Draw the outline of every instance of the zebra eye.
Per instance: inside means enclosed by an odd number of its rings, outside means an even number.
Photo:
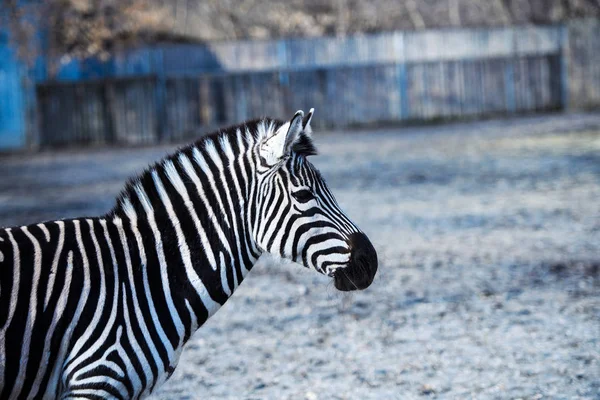
[[[301,203],[305,203],[315,198],[312,192],[309,190],[303,189],[305,190],[301,190],[292,193],[293,197],[299,202]]]

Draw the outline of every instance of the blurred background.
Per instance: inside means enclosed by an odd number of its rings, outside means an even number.
[[[375,283],[365,292],[341,295],[328,279],[281,260],[265,257],[227,304],[192,338],[172,379],[153,397],[159,399],[304,399],[519,398],[600,399],[600,1],[596,0],[289,0],[45,0],[1,0],[0,5],[0,226],[22,225],[52,219],[101,215],[111,208],[126,179],[180,146],[220,127],[267,115],[287,120],[298,109],[317,109],[312,123],[321,156],[312,157],[345,211],[370,237],[379,253],[380,267]]]

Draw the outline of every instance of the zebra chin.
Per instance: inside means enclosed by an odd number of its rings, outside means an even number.
[[[343,291],[363,290],[369,287],[373,281],[377,271],[378,263],[377,254],[373,246],[365,234],[361,232],[357,232],[352,234],[349,239],[351,250],[350,260],[347,266],[338,268],[333,274],[334,280],[334,285],[338,290]]]

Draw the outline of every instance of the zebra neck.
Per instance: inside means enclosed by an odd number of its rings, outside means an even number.
[[[148,257],[140,268],[158,268],[164,280],[174,287],[170,292],[174,302],[180,304],[180,310],[187,310],[190,315],[186,329],[186,337],[200,326],[224,304],[241,282],[261,254],[253,238],[251,223],[255,189],[255,175],[250,165],[253,155],[252,149],[234,155],[211,144],[201,148],[194,146],[183,150],[146,171],[142,176],[128,185],[112,215],[115,224],[122,224],[131,232],[132,240],[139,240],[134,236],[139,235],[146,252],[157,252],[155,257]]]

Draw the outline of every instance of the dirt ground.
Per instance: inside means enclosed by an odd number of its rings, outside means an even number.
[[[461,399],[600,399],[600,114],[542,116],[417,128],[384,129],[349,133],[315,133],[321,154],[313,158],[348,215],[369,235],[379,253],[379,273],[373,285],[362,293],[340,294],[329,280],[297,265],[264,256],[231,300],[191,339],[171,380],[153,398],[158,399],[406,399],[420,398]],[[174,148],[165,146],[152,148],[73,151],[0,157],[0,226],[32,223],[47,219],[97,215],[108,210],[127,177]]]

